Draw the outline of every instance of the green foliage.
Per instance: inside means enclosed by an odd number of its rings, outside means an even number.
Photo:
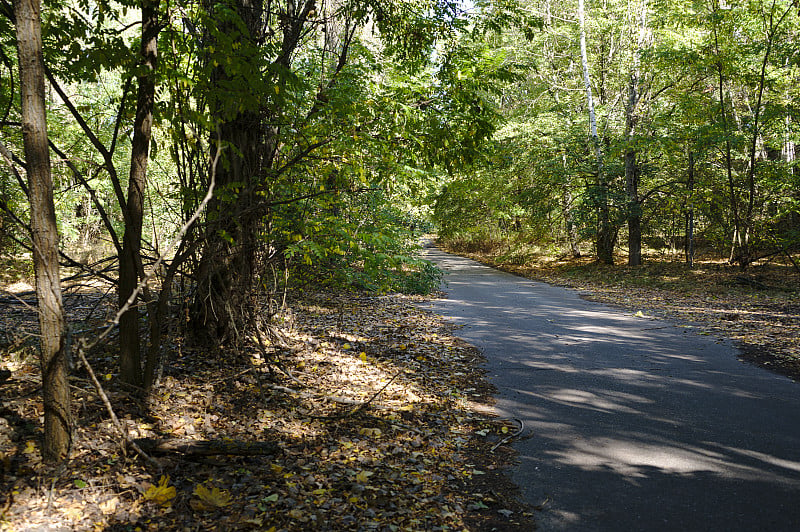
[[[778,240],[768,235],[786,232],[797,211],[793,157],[786,158],[787,148],[800,141],[793,104],[797,99],[797,44],[792,33],[798,15],[788,2],[753,2],[725,6],[689,2],[587,3],[590,75],[596,100],[607,191],[598,187],[593,149],[588,140],[587,111],[579,56],[577,28],[571,6],[548,4],[532,11],[545,14],[539,30],[530,32],[520,25],[505,27],[490,41],[489,54],[502,57],[523,75],[507,80],[495,102],[506,124],[495,134],[478,167],[457,174],[440,190],[434,215],[442,236],[456,243],[474,245],[482,239],[491,247],[500,239],[562,245],[596,236],[599,208],[607,203],[613,231],[620,232],[622,248],[627,243],[621,230],[631,209],[641,214],[643,236],[652,241],[683,242],[687,209],[693,207],[695,234],[724,255],[730,252],[736,225],[747,231],[754,256],[776,248]],[[636,154],[639,168],[638,201],[632,205],[627,196],[624,157],[630,150]],[[626,122],[625,107],[633,71],[638,75],[640,98],[632,128]],[[633,61],[640,23],[637,12],[643,5],[648,10],[638,68]],[[758,131],[754,131],[762,65],[764,69],[763,97],[758,114]],[[693,191],[688,191],[689,152],[695,161]],[[750,151],[756,139],[755,178],[750,180]],[[731,178],[726,173],[728,145],[731,159]]]

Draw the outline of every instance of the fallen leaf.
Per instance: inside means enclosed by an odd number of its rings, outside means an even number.
[[[149,501],[155,502],[163,506],[171,504],[171,500],[176,497],[176,490],[174,486],[168,486],[170,478],[171,477],[162,475],[157,485],[152,485],[144,492],[144,498]]]
[[[191,507],[196,510],[211,511],[230,505],[231,501],[231,496],[227,491],[221,490],[217,487],[214,487],[210,490],[202,484],[198,484],[195,488],[193,493],[197,498],[190,502]]]
[[[102,502],[98,505],[101,511],[105,515],[110,515],[115,513],[119,502],[119,499],[116,497]]]
[[[369,477],[373,475],[373,472],[361,471],[355,477],[356,481],[363,484],[368,482]]]

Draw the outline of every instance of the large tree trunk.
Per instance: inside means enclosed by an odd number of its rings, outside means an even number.
[[[211,137],[212,157],[222,149],[220,162],[213,177],[218,191],[208,205],[203,250],[197,273],[198,285],[192,307],[192,320],[196,333],[222,341],[238,341],[247,318],[251,295],[256,279],[258,247],[263,212],[259,212],[255,190],[264,170],[264,140],[267,130],[258,109],[247,109],[231,114],[229,102],[223,97],[212,95],[209,99],[212,114],[219,123],[216,133]],[[231,6],[243,23],[238,25],[229,20],[218,21],[217,32],[236,34],[242,45],[237,49],[239,63],[252,63],[252,69],[258,69],[261,62],[256,53],[262,27],[263,9],[260,2],[249,0],[234,0]],[[220,88],[228,84],[236,73],[229,73],[224,65],[219,65],[212,71],[212,85]],[[207,2],[206,8],[212,16],[215,4]],[[215,39],[213,31],[208,38]]]
[[[138,92],[126,206],[127,216],[120,259],[118,298],[120,307],[127,305],[131,306],[120,318],[120,377],[123,382],[139,387],[145,384],[142,371],[139,320],[140,313],[136,304],[137,298],[131,299],[140,279],[144,275],[141,257],[141,243],[145,193],[155,94],[155,82],[154,75],[157,64],[158,10],[159,0],[142,0],[142,35],[140,64],[143,70],[138,79]]]
[[[40,11],[39,0],[14,0],[14,7],[19,60],[24,151],[27,166],[33,253],[41,335],[41,352],[42,388],[44,408],[44,439],[42,447],[43,459],[50,461],[58,461],[66,458],[71,442],[71,426],[72,422],[65,347],[65,323],[60,282],[58,255],[58,238],[53,196],[46,118]]]
[[[213,70],[212,85],[218,86],[210,100],[211,113],[220,124],[211,139],[212,157],[219,150],[224,150],[215,177],[216,189],[226,195],[216,194],[208,206],[203,248],[197,275],[197,288],[192,306],[192,319],[195,331],[202,336],[210,336],[220,341],[238,341],[251,314],[254,292],[257,288],[264,249],[265,220],[268,214],[267,200],[258,191],[269,177],[277,151],[278,127],[270,123],[268,113],[263,109],[244,108],[231,117],[229,102],[219,100],[232,78],[223,64]],[[258,44],[262,39],[265,12],[261,3],[253,0],[232,0],[231,7],[239,16],[243,24],[220,21],[216,30],[237,35],[239,61],[252,64],[253,69],[261,68],[263,61]],[[288,0],[280,9],[276,3],[273,8],[279,11],[283,36],[280,50],[273,62],[276,71],[288,71],[292,56],[302,38],[306,22],[315,11],[315,0],[299,2]],[[205,5],[211,14],[212,5]]]
[[[595,152],[597,173],[596,181],[592,195],[596,205],[597,217],[596,249],[599,260],[606,264],[613,264],[614,235],[610,219],[610,209],[608,201],[608,192],[609,185],[604,170],[602,150],[597,131],[595,108],[592,94],[586,42],[584,0],[578,0],[578,16],[580,28],[580,47],[585,89],[587,101],[590,125],[590,134]]]

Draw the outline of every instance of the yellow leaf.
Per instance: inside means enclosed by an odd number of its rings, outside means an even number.
[[[230,495],[227,491],[221,490],[216,486],[210,490],[204,485],[200,484],[195,487],[193,494],[198,498],[192,500],[190,504],[193,509],[211,511],[230,505],[231,501]]]
[[[367,356],[365,352],[361,352],[360,355],[361,360],[366,363],[367,361]]]
[[[365,471],[362,471],[357,474],[355,478],[357,482],[362,483],[367,483],[369,477],[374,473]]]
[[[27,441],[25,449],[21,452],[23,452],[23,454],[28,454],[28,455],[37,453],[36,452],[36,446],[35,442],[31,441]]]
[[[157,485],[151,485],[144,494],[144,498],[149,501],[152,501],[164,506],[170,504],[172,499],[176,497],[176,490],[174,486],[168,486],[170,477],[162,475]]]
[[[343,349],[348,350],[352,349],[352,348],[351,344],[347,343],[346,342],[343,346]]]

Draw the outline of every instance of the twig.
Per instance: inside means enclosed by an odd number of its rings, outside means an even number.
[[[1,293],[7,296],[5,297],[11,298],[15,300],[22,305],[27,309],[32,312],[38,312],[38,309],[33,306],[29,303],[17,295],[11,292],[4,290],[0,290],[0,294]],[[39,304],[38,303],[33,304]]]
[[[124,439],[134,450],[139,455],[152,465],[161,468],[161,464],[142,450],[133,439],[129,435],[126,427],[122,425],[115,412],[102,386],[85,356],[84,351],[83,339],[80,339],[77,351],[78,356],[86,369],[90,377],[114,424]]]
[[[386,383],[366,401],[355,401],[344,398],[339,398],[331,396],[325,396],[326,399],[343,404],[352,404],[356,406],[348,412],[326,416],[312,416],[313,419],[328,420],[337,420],[353,416],[361,412],[369,406],[400,374],[404,373],[405,370],[400,370]]]
[[[494,452],[497,448],[506,443],[507,443],[514,438],[518,436],[523,432],[524,428],[524,424],[522,420],[517,418],[513,418],[513,421],[516,421],[519,425],[519,429],[514,433],[504,438],[495,444],[490,450],[490,452]]]
[[[241,376],[254,370],[254,368],[250,368],[231,375],[219,378],[209,382],[208,384],[212,385],[217,384],[221,382]]]
[[[363,410],[368,406],[396,379],[399,375],[406,370],[401,370],[396,372],[394,376],[382,387],[378,391],[374,393],[372,397],[360,405],[352,411],[349,415],[354,415],[359,412]]]

